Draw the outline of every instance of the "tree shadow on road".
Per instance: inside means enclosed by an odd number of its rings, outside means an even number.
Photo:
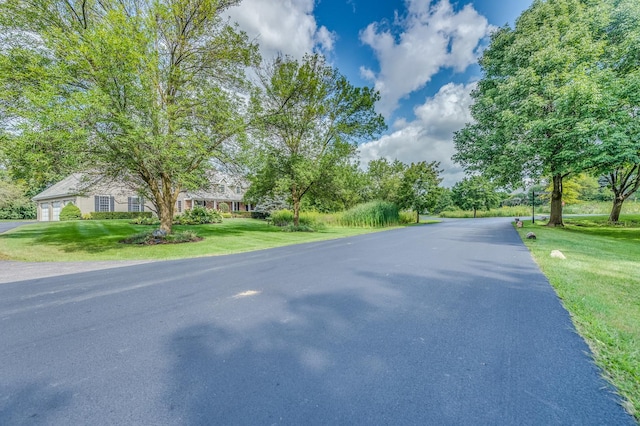
[[[0,425],[9,425],[46,424],[51,424],[50,417],[69,404],[72,397],[72,392],[59,389],[43,383],[34,383],[29,385],[19,386],[4,385],[0,386]]]

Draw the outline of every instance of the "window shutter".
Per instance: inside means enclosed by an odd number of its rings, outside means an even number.
[[[144,212],[144,199],[143,197],[139,197],[139,210],[140,212]]]
[[[132,212],[132,197],[128,197],[128,212]]]
[[[95,195],[94,198],[95,206],[94,204],[95,209],[94,210],[95,212],[99,212],[99,196]]]
[[[115,202],[113,195],[112,197],[111,195],[110,200],[110,210],[108,211],[113,212],[115,211],[115,210],[114,206]]]

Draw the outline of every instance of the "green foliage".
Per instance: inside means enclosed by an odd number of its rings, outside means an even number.
[[[242,140],[245,123],[243,93],[248,92],[244,69],[258,62],[257,45],[224,18],[227,10],[240,0],[164,0],[140,3],[135,1],[78,3],[61,0],[10,0],[0,2],[0,34],[3,41],[0,58],[0,114],[16,127],[9,141],[15,149],[16,158],[10,157],[8,167],[13,172],[32,176],[34,182],[49,182],[60,177],[61,169],[54,167],[57,162],[66,165],[62,169],[96,168],[108,176],[126,177],[155,208],[165,231],[171,231],[174,205],[181,190],[199,188],[206,184],[206,172],[212,158],[226,158],[231,141]],[[44,177],[33,176],[44,169]],[[24,156],[24,167],[17,159]]]
[[[100,220],[123,219],[134,219],[138,217],[143,217],[152,218],[152,212],[91,212],[89,217],[83,217],[83,219]]]
[[[402,224],[406,224],[415,223],[416,221],[416,216],[414,212],[408,211],[400,211],[399,214],[399,223]]]
[[[156,226],[160,224],[160,220],[155,217],[149,216],[139,216],[130,221],[131,224],[142,225],[151,225]]]
[[[217,223],[221,223],[223,219],[222,214],[218,211],[213,209],[209,209],[201,206],[197,206],[192,209],[186,210],[180,215],[176,216],[173,220],[174,224],[187,225],[208,224]]]
[[[300,61],[287,57],[279,56],[272,62],[262,67],[258,72],[261,86],[254,95],[251,106],[256,124],[255,138],[261,142],[251,157],[256,160],[251,164],[253,171],[248,197],[259,198],[268,195],[288,194],[293,207],[294,225],[298,225],[302,199],[313,189],[319,191],[325,187],[325,195],[338,174],[337,170],[349,158],[354,156],[357,143],[380,133],[385,127],[382,116],[375,113],[374,106],[380,95],[371,89],[354,87],[319,54],[307,55]]]
[[[368,198],[374,200],[381,200],[391,202],[397,202],[399,198],[399,192],[402,181],[407,165],[396,159],[390,163],[386,158],[382,158],[369,162],[366,176],[368,180]]]
[[[353,163],[350,159],[347,161],[343,161],[336,164],[333,179],[325,180],[316,183],[308,192],[303,200],[301,210],[314,210],[324,212],[337,212],[342,211],[367,200],[368,198],[367,190],[368,180],[365,172],[360,169],[359,164]]]
[[[0,219],[9,219],[13,220],[28,219],[34,219],[36,216],[36,208],[35,203],[31,202],[25,195],[27,191],[26,187],[9,179],[4,173],[0,173]]]
[[[229,203],[224,202],[218,204],[218,209],[223,213],[228,213],[230,212],[230,208],[228,204]]]
[[[396,225],[400,222],[399,211],[396,204],[384,201],[374,201],[358,205],[340,215],[338,221],[342,226],[359,227],[382,227]]]
[[[253,216],[251,211],[236,211],[234,212],[233,212],[231,217],[236,218],[252,218]]]
[[[481,211],[465,210],[446,210],[441,212],[438,216],[445,218],[472,218],[476,217],[480,218],[489,217],[504,217],[523,218],[530,217],[532,213],[531,207],[523,206],[504,206],[499,208]]]
[[[289,231],[298,229],[305,230],[300,227],[305,227],[317,229],[324,227],[323,220],[324,215],[314,212],[301,212],[299,216],[299,225],[295,225],[294,214],[291,210],[284,209],[282,210],[277,210],[272,212],[269,218],[270,221],[273,225],[281,227],[290,227]]]
[[[452,192],[450,188],[440,188],[439,196],[437,201],[435,205],[432,210],[432,214],[439,214],[440,212],[454,208],[454,205],[452,197]]]
[[[500,201],[500,197],[494,185],[488,180],[481,176],[467,177],[453,186],[452,191],[452,200],[455,206],[463,210],[470,210],[474,211],[481,210],[488,210],[497,207]]]
[[[135,234],[120,241],[120,243],[126,244],[145,245],[168,244],[173,244],[202,241],[202,240],[194,231],[182,231],[169,234],[164,237],[156,237],[153,230]]]
[[[270,213],[270,221],[273,225],[278,226],[287,226],[293,223],[294,219],[294,213],[290,210],[277,210]]]
[[[550,225],[562,225],[562,179],[570,174],[580,172],[591,166],[601,147],[598,137],[607,126],[609,92],[606,82],[612,73],[607,68],[605,31],[608,12],[594,8],[579,0],[550,0],[536,2],[519,17],[514,28],[505,27],[495,32],[480,62],[484,75],[473,94],[474,103],[471,109],[474,122],[455,134],[454,141],[457,152],[453,159],[469,170],[478,171],[501,184],[519,187],[525,178],[537,178],[544,176],[553,179],[553,185]]]
[[[72,203],[68,203],[61,209],[59,217],[60,221],[77,220],[82,219],[82,214],[80,208]]]
[[[439,176],[441,172],[439,169],[439,162],[434,162],[428,163],[424,162],[413,163],[405,169],[402,178],[398,192],[397,204],[400,209],[413,209],[416,213],[416,222],[419,222],[419,214],[433,210],[440,198],[441,190],[438,186],[442,180]]]

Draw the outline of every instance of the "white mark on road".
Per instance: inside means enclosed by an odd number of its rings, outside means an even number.
[[[252,296],[256,295],[261,294],[261,291],[252,290],[249,290],[242,292],[235,295],[232,297],[235,299]]]

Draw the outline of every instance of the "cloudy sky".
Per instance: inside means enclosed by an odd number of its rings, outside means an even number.
[[[465,175],[450,159],[453,152],[452,134],[470,120],[468,109],[471,100],[469,94],[480,75],[477,59],[492,30],[506,24],[513,26],[516,18],[531,5],[532,0],[251,0],[244,0],[239,6],[229,11],[229,15],[253,38],[257,38],[264,58],[270,58],[279,52],[300,58],[305,52],[320,51],[355,85],[375,87],[382,95],[376,110],[385,116],[389,130],[378,139],[360,144],[360,158],[363,164],[378,158],[398,159],[406,163],[439,160],[444,171],[444,185],[450,186]]]

